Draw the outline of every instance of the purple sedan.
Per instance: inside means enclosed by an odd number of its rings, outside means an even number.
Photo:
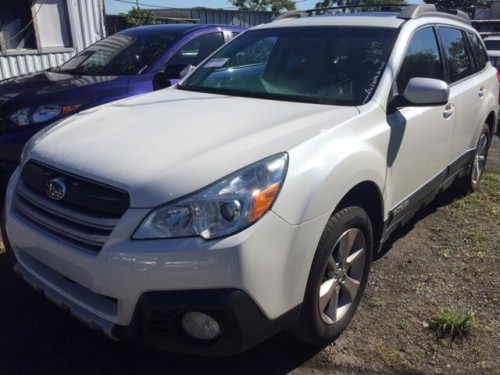
[[[127,97],[166,87],[178,81],[181,70],[190,65],[197,65],[214,51],[245,29],[236,26],[218,25],[165,24],[132,28],[125,30],[103,39],[83,51],[61,66],[46,71],[5,80],[0,82],[0,200],[3,200],[3,191],[10,175],[18,164],[23,146],[30,137],[42,128],[59,119],[82,110]]]

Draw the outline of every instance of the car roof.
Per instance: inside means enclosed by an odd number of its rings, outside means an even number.
[[[187,34],[195,31],[204,30],[218,29],[222,30],[241,31],[246,30],[243,28],[238,26],[217,24],[158,24],[154,25],[149,25],[136,27],[123,30],[116,34],[129,35],[134,35],[139,34],[145,32],[162,32],[177,35]]]

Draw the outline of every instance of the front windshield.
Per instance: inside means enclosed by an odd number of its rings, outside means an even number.
[[[114,35],[104,39],[94,44],[71,59],[59,68],[58,72],[87,75],[132,75],[139,74],[147,68],[153,62],[164,54],[177,38],[175,35],[167,35],[163,32],[144,32],[131,35],[123,34]]]
[[[255,30],[246,32],[218,52],[187,78],[180,88],[189,90],[241,96],[326,104],[351,105],[359,105],[367,102],[376,88],[395,40],[397,30],[388,28],[350,27],[298,27]]]

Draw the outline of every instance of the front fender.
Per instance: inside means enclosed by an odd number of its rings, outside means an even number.
[[[368,141],[362,140],[357,136],[347,140],[340,137],[338,141],[330,142],[326,141],[322,146],[313,141],[308,145],[299,145],[289,152],[289,163],[288,174],[282,191],[273,209],[280,216],[289,223],[293,225],[298,225],[328,213],[332,213],[335,208],[351,189],[363,182],[372,182],[378,189],[382,197],[385,187],[387,165],[386,158],[389,131],[383,129],[388,126],[380,125],[378,133]]]

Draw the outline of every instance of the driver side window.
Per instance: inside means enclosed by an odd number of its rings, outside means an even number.
[[[397,79],[398,92],[402,94],[409,80],[416,77],[429,78],[444,80],[444,72],[443,65],[438,46],[434,29],[429,27],[424,29],[418,30],[413,36],[409,44],[407,52]]]
[[[168,64],[191,65],[196,66],[218,48],[224,44],[224,41],[222,33],[212,33],[203,35],[195,38],[188,42],[177,51],[168,62]]]
[[[223,34],[219,32],[206,34],[196,37],[185,44],[173,55],[161,70],[161,71],[165,73],[167,78],[172,79],[178,79],[182,70],[189,65],[196,66],[217,49],[224,44]]]

